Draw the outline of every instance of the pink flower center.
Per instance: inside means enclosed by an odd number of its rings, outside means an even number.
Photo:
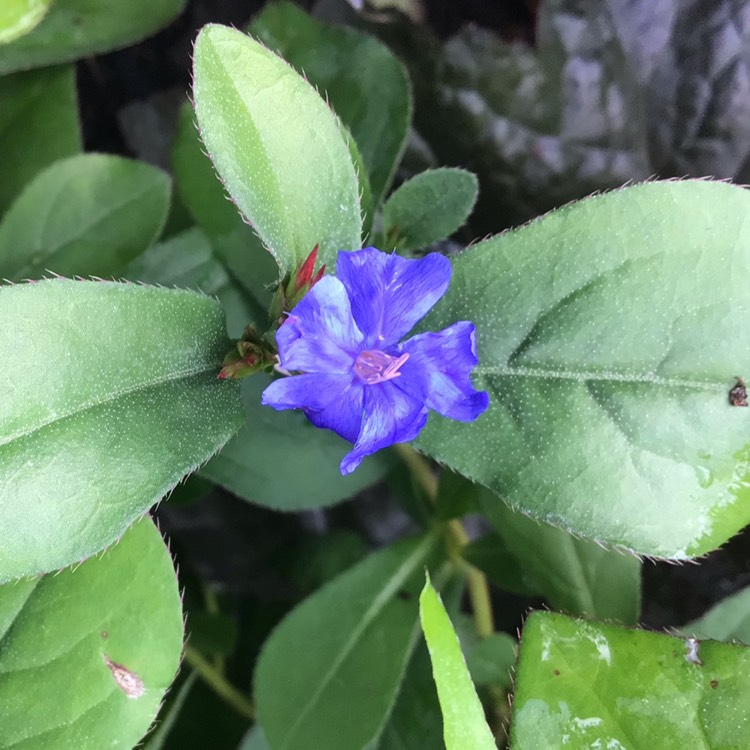
[[[400,376],[400,369],[409,357],[409,353],[404,353],[398,358],[377,350],[365,350],[358,355],[354,367],[355,372],[364,383],[369,385],[384,382]]]

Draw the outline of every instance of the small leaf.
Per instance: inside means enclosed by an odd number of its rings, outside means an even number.
[[[360,248],[361,224],[357,179],[347,146],[339,131],[338,121],[314,89],[275,53],[234,29],[209,24],[200,32],[195,48],[194,69],[194,92],[196,111],[202,138],[218,172],[236,204],[251,223],[284,272],[302,263],[316,244],[320,244],[320,263],[329,264],[339,250]]]
[[[619,551],[604,548],[592,541],[575,537],[563,529],[539,522],[524,515],[513,511],[494,494],[478,488],[478,501],[484,514],[496,531],[500,560],[509,554],[516,563],[508,569],[511,574],[520,569],[522,577],[519,582],[527,595],[542,595],[553,608],[574,615],[584,615],[594,619],[614,620],[626,624],[637,624],[640,620],[641,586],[641,561],[635,556]],[[502,587],[503,579],[495,581]]]
[[[107,277],[115,275],[130,261],[148,248],[161,232],[167,217],[170,195],[170,183],[166,174],[146,164],[113,156],[85,154],[57,162],[36,177],[13,204],[0,225],[0,276],[12,280],[41,277],[46,271],[69,276],[94,276]]]
[[[161,498],[176,483],[218,450],[238,428],[242,418],[236,385],[216,378],[227,345],[221,309],[214,300],[196,293],[116,283],[52,280],[23,285],[0,287],[0,319],[12,323],[0,327],[0,392],[0,539],[0,581],[49,571],[91,556],[118,538],[131,522]]]
[[[721,641],[738,641],[750,646],[750,586],[722,600],[701,617],[681,627],[681,633],[703,639],[708,638]]]
[[[49,13],[33,32],[9,44],[0,47],[0,75],[70,61],[127,46],[154,33],[174,19],[184,8],[185,0],[130,0],[126,3],[116,0],[55,0]]]
[[[745,747],[750,733],[750,649],[708,641],[699,644],[699,664],[690,655],[696,645],[668,635],[570,619],[553,613],[533,613],[526,621],[520,648],[510,735],[512,750],[582,750],[592,748],[702,748],[714,750]]]
[[[52,0],[5,0],[0,10],[0,45],[5,44],[28,33],[41,22],[48,10]]]
[[[517,642],[512,636],[502,632],[497,632],[483,639],[469,651],[467,658],[467,666],[472,679],[475,685],[496,685],[501,687],[507,692],[512,691],[512,671],[516,661],[516,654]]]
[[[245,425],[232,441],[201,470],[201,474],[246,500],[278,510],[288,511],[323,507],[350,497],[381,479],[393,463],[390,455],[385,453],[370,457],[352,475],[342,476],[339,469],[340,459],[351,445],[330,431],[321,431],[312,426],[301,412],[278,412],[260,404],[260,394],[271,381],[269,376],[257,375],[242,381],[242,393],[245,410]]]
[[[170,556],[153,522],[146,517],[129,529],[120,541],[103,554],[71,569],[29,580],[10,582],[0,588],[0,746],[39,750],[99,750],[116,745],[132,748],[148,730],[180,663],[183,638],[183,622],[177,582]]]
[[[278,280],[278,268],[273,258],[263,246],[260,240],[244,221],[236,206],[230,201],[202,145],[197,131],[192,108],[187,104],[181,109],[172,152],[172,165],[177,191],[195,221],[208,236],[217,255],[227,266],[238,281],[251,293],[265,313],[271,302],[270,285]]]
[[[383,233],[386,239],[386,249],[411,250],[423,248],[448,237],[463,225],[471,212],[478,194],[478,179],[470,172],[460,169],[446,167],[422,172],[401,185],[388,199],[383,207]]]
[[[150,284],[191,289],[218,298],[225,312],[228,332],[231,337],[238,339],[249,322],[260,326],[266,319],[266,314],[248,294],[237,284],[214,254],[212,246],[204,233],[199,229],[193,228],[151,247],[142,255],[124,269],[121,275],[126,279]]]
[[[378,736],[394,701],[412,649],[418,621],[417,597],[425,566],[435,555],[435,536],[406,540],[373,554],[364,561],[324,586],[292,611],[274,631],[264,647],[255,673],[255,689],[258,717],[273,750],[309,750],[314,747],[329,750],[362,750]]]
[[[496,750],[495,741],[485,719],[484,711],[468,672],[458,639],[439,596],[432,586],[428,578],[420,597],[420,618],[432,661],[433,673],[442,710],[446,750]]]
[[[452,287],[419,327],[436,331],[458,320],[474,321],[479,364],[474,373],[476,385],[490,393],[490,408],[476,423],[464,424],[433,416],[415,444],[456,471],[497,491],[512,508],[586,537],[658,557],[684,559],[713,550],[750,521],[749,410],[730,406],[728,395],[738,377],[750,372],[750,340],[736,329],[750,303],[750,288],[738,282],[750,258],[746,229],[750,208],[750,193],[736,186],[700,181],[645,183],[570,205],[519,229],[471,247],[455,258]]]
[[[412,118],[411,86],[404,67],[389,49],[372,37],[351,28],[326,26],[290,2],[269,2],[251,25],[251,33],[280,54],[301,73],[325,96],[355,139],[368,173],[373,196],[373,206],[377,207],[389,188],[405,145]]]
[[[2,178],[0,182],[0,217],[34,175],[56,160],[75,154],[81,150],[81,136],[77,102],[74,67],[62,66],[0,77],[0,161],[2,165]]]

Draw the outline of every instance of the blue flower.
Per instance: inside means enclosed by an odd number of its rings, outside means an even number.
[[[366,456],[392,444],[413,440],[427,422],[429,408],[458,421],[473,421],[489,407],[488,393],[475,390],[469,376],[477,362],[474,324],[462,320],[437,333],[425,333],[400,341],[448,290],[452,269],[448,259],[434,252],[421,259],[409,260],[371,248],[350,252],[339,252],[336,277],[326,276],[295,306],[276,334],[281,367],[287,371],[303,373],[274,381],[263,393],[262,402],[278,410],[301,408],[316,427],[331,429],[355,445],[340,463],[341,474],[351,474]]]

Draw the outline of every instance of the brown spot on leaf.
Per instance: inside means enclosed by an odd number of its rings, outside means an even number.
[[[746,386],[744,380],[737,376],[735,386],[729,391],[729,402],[731,406],[738,407],[748,407],[748,403]]]
[[[554,669],[556,670],[553,670],[554,675],[558,676],[560,675],[560,671],[558,669]]]
[[[109,635],[108,631],[102,631],[101,633],[101,637],[105,639],[106,639],[110,636]]]
[[[718,681],[714,679],[710,681],[710,687],[714,689],[717,688],[718,684]]]
[[[131,671],[124,666],[114,662],[105,655],[103,657],[106,665],[110,670],[115,681],[128,698],[135,699],[140,697],[145,693],[145,687],[143,681],[136,673]]]
[[[409,601],[412,599],[412,595],[409,591],[404,589],[400,589],[397,593],[398,598],[404,601]]]

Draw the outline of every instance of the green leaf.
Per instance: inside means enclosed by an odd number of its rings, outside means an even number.
[[[183,708],[185,702],[197,678],[197,672],[191,672],[185,681],[180,686],[177,692],[160,717],[158,725],[152,732],[143,746],[143,750],[163,750],[168,737]]]
[[[517,230],[475,245],[455,259],[452,286],[422,327],[436,331],[458,320],[474,321],[479,360],[474,383],[489,392],[492,406],[476,423],[462,424],[433,416],[415,445],[455,470],[499,493],[514,509],[587,537],[657,557],[685,559],[714,549],[750,521],[748,410],[729,405],[728,394],[737,377],[750,372],[750,341],[738,335],[736,327],[750,301],[750,289],[739,281],[750,254],[744,231],[750,211],[750,193],[732,185],[699,181],[641,184],[571,205]]]
[[[0,746],[35,750],[98,750],[111,746],[133,747],[148,730],[180,663],[183,638],[183,622],[177,581],[170,556],[152,520],[144,517],[104,554],[59,573],[0,585]]]
[[[151,35],[172,21],[184,8],[185,0],[130,0],[126,3],[116,0],[55,0],[49,13],[33,32],[9,44],[0,47],[0,74],[57,64],[128,46]]]
[[[95,276],[106,277],[116,275],[130,261],[145,250],[160,234],[166,220],[170,197],[170,183],[166,174],[146,164],[113,156],[85,154],[57,162],[38,175],[24,190],[11,207],[0,225],[0,276],[12,280],[41,277],[46,271],[69,276]]]
[[[626,624],[636,624],[640,621],[641,587],[641,562],[637,557],[620,551],[603,548],[592,541],[575,537],[563,529],[538,522],[520,513],[514,512],[493,493],[479,489],[477,495],[482,511],[496,531],[500,561],[508,554],[516,562],[507,570],[512,576],[520,569],[522,577],[520,581],[511,581],[511,589],[517,590],[512,584],[520,582],[525,594],[542,595],[553,608],[574,615],[584,615],[594,619],[614,620]],[[502,587],[503,579],[495,581]]]
[[[738,641],[750,646],[750,586],[731,596],[725,598],[709,610],[701,617],[681,627],[681,632],[699,638],[708,638],[720,641]]]
[[[517,641],[511,636],[502,632],[497,632],[483,639],[469,651],[466,661],[469,673],[475,685],[496,685],[501,687],[507,692],[512,692],[512,673],[516,660]]]
[[[595,747],[723,750],[745,747],[750,731],[750,649],[713,642],[701,643],[697,658],[691,657],[693,646],[682,639],[655,633],[573,620],[557,614],[535,613],[527,619],[520,648],[510,735],[512,750],[583,750]]]
[[[162,497],[179,479],[199,466],[228,440],[242,422],[237,385],[215,377],[228,345],[219,304],[197,293],[107,282],[52,280],[0,288],[0,319],[13,323],[0,327],[0,391],[0,539],[0,581],[53,570],[92,555],[117,539],[128,525]]]
[[[471,212],[478,194],[478,180],[472,173],[461,169],[444,167],[420,173],[403,184],[390,196],[383,207],[383,233],[386,239],[386,249],[411,250],[423,248],[448,237],[463,225]]]
[[[267,45],[278,52],[313,84],[326,98],[352,134],[357,143],[370,178],[374,206],[378,206],[390,185],[404,149],[412,117],[411,86],[404,67],[389,49],[370,36],[347,27],[332,27],[322,24],[292,3],[283,1],[269,3],[251,25],[251,32]]]
[[[4,0],[4,4],[0,9],[0,45],[5,44],[28,33],[39,24],[49,9],[52,0]]]
[[[265,321],[265,313],[230,276],[225,268],[216,258],[209,240],[200,229],[194,228],[151,247],[122,271],[123,277],[131,281],[138,281],[150,284],[192,289],[218,298],[226,314],[228,334],[238,339],[247,325],[252,322],[259,324]]]
[[[34,175],[53,162],[81,151],[81,136],[76,93],[74,67],[64,66],[0,77],[0,162],[2,166],[2,179],[0,183],[0,215],[2,215],[21,190]]]
[[[424,642],[416,646],[399,690],[396,702],[385,727],[375,747],[380,750],[444,750],[442,716],[432,672],[428,649]]]
[[[418,624],[416,601],[425,566],[434,555],[436,537],[428,536],[403,541],[376,553],[323,587],[292,611],[275,630],[264,646],[255,674],[255,692],[258,717],[273,750],[309,750],[314,747],[329,750],[356,750],[367,747],[379,734],[394,701],[415,640]]]
[[[180,111],[177,130],[172,150],[172,165],[177,191],[195,221],[207,234],[216,253],[227,266],[238,281],[251,293],[265,313],[271,302],[269,286],[278,280],[278,269],[274,260],[228,198],[225,191],[204,151],[197,130],[192,109],[187,103]]]
[[[355,473],[343,477],[338,469],[341,458],[352,446],[332,432],[316,429],[301,412],[277,411],[261,404],[261,393],[272,379],[262,374],[242,380],[242,394],[245,411],[245,427],[201,470],[201,474],[246,500],[278,510],[289,511],[316,508],[332,504],[349,497],[380,480],[393,463],[390,454],[384,453],[367,458]]]
[[[340,133],[338,122],[314,88],[273,52],[236,30],[209,24],[200,33],[195,47],[194,70],[194,92],[196,111],[203,141],[229,193],[278,262],[283,273],[303,262],[315,245],[320,244],[320,263],[332,263],[337,252],[361,247],[361,222],[357,179],[347,146]]]
[[[458,639],[439,596],[432,586],[428,577],[420,597],[420,618],[426,641],[428,646],[443,717],[445,750],[496,750],[495,741],[485,719],[484,711],[468,672]]]

